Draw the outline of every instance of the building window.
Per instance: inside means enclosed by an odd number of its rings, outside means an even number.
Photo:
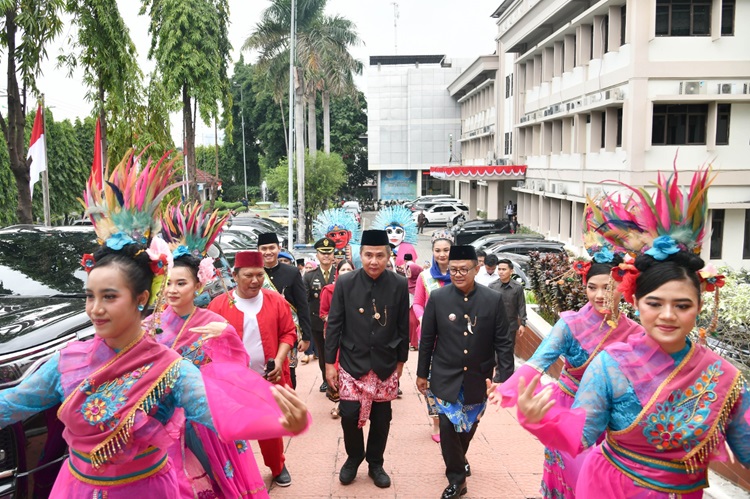
[[[605,15],[602,21],[603,27],[602,25],[603,46],[604,44],[603,54],[609,53],[609,17]]]
[[[512,132],[506,132],[504,135],[504,155],[508,155],[512,154]]]
[[[623,114],[623,108],[618,108],[617,113],[617,119],[616,142],[616,147],[622,147],[622,136]]]
[[[505,98],[510,98],[513,94],[513,74],[511,74],[506,76],[505,81]]]
[[[621,6],[621,12],[620,35],[620,44],[621,46],[626,44],[626,5]]]
[[[731,104],[717,104],[717,116],[716,139],[716,145],[729,145],[730,116],[731,114]]]
[[[745,212],[744,236],[743,253],[743,259],[750,259],[750,209],[746,209]]]
[[[711,23],[711,0],[656,0],[656,21],[655,32],[656,36],[709,36]]]
[[[602,112],[600,113],[601,117],[600,140],[600,148],[603,149],[606,147],[606,129],[607,125],[606,121],[606,112]]]
[[[706,126],[708,110],[708,104],[693,104],[689,105],[675,104],[653,105],[652,145],[706,145]]]
[[[721,36],[734,36],[735,0],[722,0],[721,23]]]
[[[711,228],[712,226],[710,249],[710,259],[722,259],[722,248],[724,224],[725,210],[721,209],[711,210]]]

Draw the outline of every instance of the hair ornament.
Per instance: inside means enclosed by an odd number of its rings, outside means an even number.
[[[440,229],[433,232],[431,238],[431,244],[433,244],[439,240],[446,240],[452,244],[454,243],[454,237],[452,233],[447,229]]]
[[[85,253],[87,254],[84,254],[80,262],[85,271],[88,273],[92,270],[95,264],[95,260],[93,254],[89,253]]]
[[[717,269],[713,265],[709,264],[698,272],[699,277],[703,290],[707,292],[713,292],[714,296],[714,304],[711,319],[707,328],[699,328],[699,340],[701,344],[706,345],[706,335],[714,332],[718,324],[718,319],[720,295],[720,288],[724,286],[725,282],[725,276],[718,273]]]
[[[206,285],[213,280],[216,275],[214,264],[214,259],[210,257],[206,257],[201,260],[199,266],[198,273],[197,273],[199,281],[202,287]]]
[[[634,259],[628,255],[624,262],[611,268],[610,275],[613,281],[617,283],[616,289],[621,293],[623,297],[629,304],[634,305],[635,301],[634,297],[635,291],[635,283],[637,278],[640,273],[634,265]]]
[[[229,213],[220,216],[218,210],[211,212],[204,211],[202,205],[198,202],[189,204],[178,203],[177,205],[170,204],[166,209],[161,223],[162,235],[172,248],[174,259],[187,254],[202,258],[219,235],[229,217]]]
[[[593,261],[600,264],[607,263],[612,263],[614,259],[615,254],[610,250],[610,247],[603,247],[593,255]]]

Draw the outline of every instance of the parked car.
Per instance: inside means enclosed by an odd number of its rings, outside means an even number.
[[[236,253],[240,251],[257,250],[257,237],[253,237],[248,233],[230,228],[222,231],[216,241],[229,265],[233,267]]]
[[[469,244],[480,237],[490,234],[511,234],[511,229],[510,222],[506,219],[489,220],[475,219],[454,225],[451,229],[454,239],[456,245],[465,245]]]
[[[517,240],[544,240],[544,237],[540,235],[522,234],[487,234],[489,235],[482,236],[470,243],[477,251],[482,250],[486,251],[490,247],[502,241]]]
[[[17,226],[0,230],[0,390],[15,386],[35,371],[55,353],[72,341],[92,338],[93,328],[85,312],[85,295],[83,291],[86,274],[80,264],[81,255],[96,248],[96,236],[91,227],[50,228],[34,226]],[[0,497],[7,498],[47,497],[62,463],[67,456],[67,448],[62,437],[62,426],[56,417],[57,406],[0,430]]]
[[[563,243],[557,241],[547,240],[535,240],[508,240],[499,242],[485,250],[487,254],[509,253],[518,255],[527,256],[532,252],[551,253],[565,253],[565,249]]]
[[[455,224],[460,220],[465,218],[468,213],[468,208],[462,205],[438,203],[425,210],[423,212],[427,220],[427,225],[434,224],[444,224],[448,223]],[[419,216],[420,211],[413,212],[413,217],[416,223]]]

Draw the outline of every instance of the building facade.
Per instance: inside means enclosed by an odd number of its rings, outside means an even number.
[[[527,166],[525,182],[516,188],[519,222],[549,236],[580,247],[580,226],[586,197],[617,189],[604,181],[615,180],[638,186],[649,186],[660,171],[669,173],[675,163],[686,180],[698,166],[711,163],[718,176],[709,192],[709,234],[703,248],[703,258],[738,268],[750,264],[750,163],[745,159],[750,156],[750,24],[750,2],[741,0],[593,0],[572,2],[567,0],[505,0],[494,13],[498,28],[499,74],[512,74],[515,82],[510,90],[513,110],[509,118],[496,120],[497,152],[509,150],[510,163]],[[502,54],[514,54],[510,61]]]
[[[460,108],[448,93],[447,86],[461,73],[460,61],[450,61],[443,55],[404,56],[372,56],[367,70],[368,134],[368,155],[369,169],[378,172],[378,198],[385,200],[402,200],[413,199],[422,194],[454,194],[453,183],[430,177],[429,170],[431,165],[452,164],[460,155],[460,144],[458,140],[461,128]]]

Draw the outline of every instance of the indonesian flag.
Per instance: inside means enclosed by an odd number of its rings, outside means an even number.
[[[30,141],[27,157],[31,159],[30,172],[30,179],[29,184],[31,197],[33,197],[33,188],[35,183],[39,180],[41,173],[47,170],[46,157],[46,142],[44,134],[44,124],[42,114],[42,107],[39,105],[36,113]]]
[[[94,146],[94,155],[91,175],[94,179],[96,187],[100,190],[103,188],[103,165],[102,156],[101,133],[101,128],[100,119],[97,118],[95,131]]]

